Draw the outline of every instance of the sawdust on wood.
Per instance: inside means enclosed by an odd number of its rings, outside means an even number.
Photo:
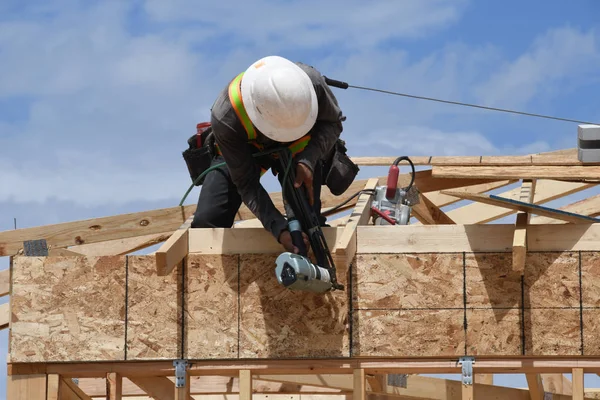
[[[580,309],[536,309],[528,310],[526,309],[524,313],[525,349],[525,355],[546,356],[550,356],[581,355],[581,342]]]
[[[362,310],[353,312],[353,356],[362,357],[415,357],[464,355],[465,347],[464,316],[464,310],[418,310],[372,311]]]
[[[81,257],[22,257],[14,258],[13,271],[12,304],[12,325],[10,343],[11,362],[64,361],[111,361],[124,360],[125,336],[125,276],[126,272],[124,256]]]
[[[349,355],[348,312],[347,291],[337,291],[325,294],[291,291],[278,283],[275,273],[275,260],[278,255],[253,255],[247,254],[241,256],[240,267],[240,301],[241,309],[240,332],[240,357],[245,358],[325,357],[340,357]]]
[[[517,308],[521,307],[522,292],[521,283],[521,272],[512,270],[512,253],[468,253],[465,255],[466,281],[467,307],[472,308],[492,308],[496,307],[507,308],[513,307]]]
[[[162,359],[178,359],[181,355],[181,311],[182,307],[181,294],[181,267],[176,267],[168,276],[158,276],[155,256],[128,256],[128,289],[127,360]]]
[[[354,309],[364,309],[383,308],[388,309],[419,308],[454,308],[463,307],[463,269],[462,254],[357,254],[354,280]]]
[[[467,348],[468,354],[483,356],[518,356],[522,354],[521,315],[521,309],[477,309],[475,310],[467,310]]]
[[[184,335],[185,341],[184,350],[185,358],[198,359],[238,358],[238,265],[239,255],[211,255],[189,254],[185,275],[185,292]]]
[[[543,253],[527,253],[524,275],[525,287],[525,308],[575,307],[580,307],[579,260],[577,252],[545,252]]]

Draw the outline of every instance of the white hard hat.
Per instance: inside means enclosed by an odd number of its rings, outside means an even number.
[[[277,56],[269,56],[261,59],[252,64],[245,72],[242,78],[241,85],[242,100],[249,118],[259,131],[270,139],[280,142],[292,142],[307,134],[315,123],[318,111],[318,107],[316,95],[311,79],[298,65],[284,58]]]

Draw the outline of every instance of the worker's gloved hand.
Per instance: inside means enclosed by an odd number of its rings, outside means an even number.
[[[297,163],[296,178],[294,185],[297,189],[303,184],[304,184],[308,198],[308,200],[311,206],[314,204],[313,179],[313,173],[309,167],[302,163]]]
[[[284,230],[279,237],[279,241],[287,251],[298,255],[299,250],[293,243],[291,234],[288,230]],[[305,245],[308,251],[310,247],[308,236],[303,232],[303,237]]]

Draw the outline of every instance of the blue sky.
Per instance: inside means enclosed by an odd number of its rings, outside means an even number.
[[[599,2],[594,0],[554,1],[399,0],[391,2],[269,0],[217,2],[186,0],[80,1],[76,0],[34,1],[1,0],[0,9],[0,230],[13,229],[13,216],[21,228],[177,205],[190,182],[180,154],[198,122],[207,120],[213,99],[228,80],[256,59],[266,55],[277,54],[311,64],[328,76],[354,84],[420,95],[600,122],[600,61]],[[343,135],[353,155],[466,155],[523,154],[576,146],[577,124],[529,118],[359,91],[333,89],[347,118]],[[6,331],[0,335],[1,359],[5,359]],[[266,189],[275,191],[274,180],[265,180]],[[198,188],[188,198],[188,204],[197,200]],[[0,364],[0,379],[4,385],[4,365]],[[6,268],[8,260],[0,258],[0,268]]]

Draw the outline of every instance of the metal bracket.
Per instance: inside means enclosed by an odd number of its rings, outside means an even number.
[[[178,389],[185,386],[186,378],[186,372],[188,363],[187,360],[175,360],[174,359],[173,364],[175,368],[175,376],[176,378],[175,385]]]
[[[24,254],[26,256],[48,256],[48,248],[47,243],[45,239],[40,239],[38,240],[31,240],[23,242]]]
[[[466,356],[459,359],[459,363],[462,367],[462,383],[466,385],[473,385],[473,365],[475,361],[473,357]]]

